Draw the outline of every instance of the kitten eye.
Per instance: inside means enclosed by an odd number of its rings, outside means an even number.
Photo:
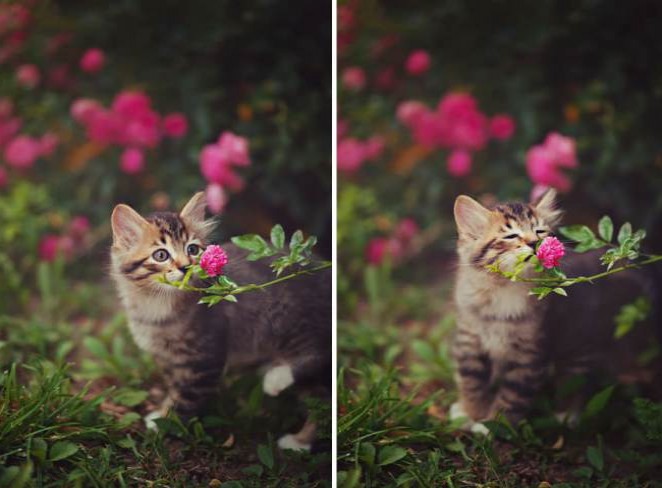
[[[199,246],[195,244],[189,244],[186,249],[187,254],[191,256],[197,256],[200,252],[200,246]]]
[[[152,258],[156,261],[159,262],[163,262],[167,260],[170,256],[167,250],[163,249],[158,249],[152,254]]]
[[[520,236],[517,234],[510,234],[502,238],[505,239],[514,239]]]
[[[540,235],[548,232],[547,230],[539,229],[535,231],[537,235]]]

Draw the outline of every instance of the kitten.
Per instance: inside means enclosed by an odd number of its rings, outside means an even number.
[[[294,384],[329,393],[331,377],[331,274],[329,270],[300,277],[269,287],[265,291],[242,294],[237,303],[224,302],[211,308],[198,304],[199,294],[179,290],[156,280],[161,275],[172,281],[183,278],[187,266],[196,262],[207,244],[214,222],[205,219],[205,193],[197,193],[179,213],[160,212],[144,218],[127,205],[117,205],[112,214],[113,245],[111,251],[112,274],[135,341],[143,349],[151,353],[162,370],[168,390],[167,398],[159,410],[149,415],[146,421],[151,428],[154,419],[165,415],[170,408],[184,417],[196,416],[214,396],[222,373],[229,368],[268,366],[263,382],[263,392],[274,397]],[[230,243],[222,244],[230,259],[223,272],[240,284],[265,282],[275,278],[267,260],[251,262],[245,260],[247,253]],[[316,424],[309,418],[299,433],[282,436],[278,442],[281,448],[310,450],[316,433]]]
[[[498,262],[501,269],[512,271],[521,255],[534,255],[537,241],[552,234],[562,215],[555,205],[555,191],[549,190],[536,204],[506,203],[489,210],[467,196],[459,196],[455,203],[454,213],[459,236],[457,248],[459,259],[454,300],[457,311],[457,330],[452,353],[457,363],[456,381],[459,391],[459,401],[451,407],[450,418],[466,417],[473,422],[468,425],[476,432],[487,432],[486,427],[477,422],[503,414],[513,425],[525,417],[536,395],[552,371],[555,379],[560,382],[573,375],[589,375],[604,370],[613,376],[652,382],[650,369],[642,368],[636,359],[651,329],[638,325],[622,339],[614,340],[614,317],[622,306],[641,296],[649,296],[654,304],[659,294],[647,270],[621,272],[592,284],[577,284],[568,289],[568,297],[555,296],[540,300],[528,293],[533,284],[511,281],[487,270],[486,266]],[[568,252],[561,262],[561,267],[568,276],[590,275],[604,270],[597,251],[584,254]],[[532,276],[530,267],[522,274]],[[579,408],[575,397],[573,408]]]

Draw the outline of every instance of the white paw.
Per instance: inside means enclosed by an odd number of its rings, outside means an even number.
[[[481,435],[486,436],[490,433],[489,429],[482,423],[481,422],[477,422],[472,425],[470,429],[472,433]]]
[[[158,410],[148,413],[144,418],[144,422],[148,430],[158,431],[158,427],[154,419],[164,418],[163,414]]]
[[[306,444],[301,442],[297,440],[293,434],[288,434],[278,439],[278,445],[280,449],[286,449],[302,451],[307,451],[307,452],[311,450],[311,444]]]
[[[268,395],[273,396],[277,396],[285,389],[294,383],[293,371],[289,365],[279,365],[267,371],[263,380],[263,391]]]
[[[449,413],[449,419],[452,421],[462,418],[470,420],[469,416],[467,414],[464,410],[460,402],[459,401],[454,403],[450,406]]]

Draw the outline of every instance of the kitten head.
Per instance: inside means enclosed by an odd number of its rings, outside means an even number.
[[[556,207],[556,191],[550,188],[538,201],[528,204],[519,202],[498,204],[492,209],[488,209],[468,196],[461,195],[455,201],[454,214],[459,236],[458,249],[461,265],[468,265],[481,269],[498,262],[502,269],[512,271],[521,255],[533,255],[537,241],[550,235],[560,219],[562,213]]]
[[[158,212],[144,218],[129,206],[122,204],[116,205],[111,217],[113,236],[113,244],[111,250],[113,273],[116,279],[127,281],[142,289],[157,291],[170,291],[175,289],[157,281],[157,277],[164,276],[171,281],[179,280],[184,276],[187,266],[196,262],[207,244],[207,240],[214,223],[210,220],[206,220],[204,215],[206,203],[204,193],[200,192],[193,196],[179,214],[171,212]]]

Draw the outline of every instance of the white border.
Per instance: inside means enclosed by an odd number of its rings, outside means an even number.
[[[337,189],[336,152],[337,146],[336,142],[337,128],[337,0],[331,0],[332,17],[331,42],[332,89],[331,97],[332,101],[331,114],[332,139],[331,156],[332,196],[332,260],[333,264],[332,283],[332,389],[331,399],[332,403],[331,413],[332,417],[331,424],[332,428],[331,437],[332,441],[331,486],[337,487],[337,347],[337,284],[338,264],[337,235]]]

